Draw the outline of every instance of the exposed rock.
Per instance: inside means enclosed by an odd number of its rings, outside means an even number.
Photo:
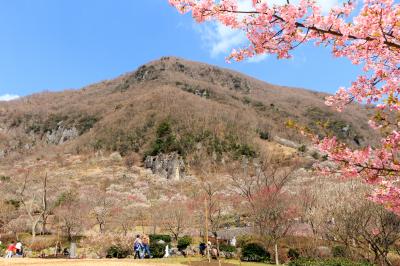
[[[177,249],[179,248],[170,248],[170,249],[169,251],[171,256],[180,256],[183,254]]]
[[[110,155],[110,159],[117,162],[117,161],[121,161],[122,159],[122,157],[119,152],[115,152]]]
[[[300,145],[294,142],[293,141],[278,137],[279,136],[274,136],[274,141],[275,141],[280,144],[284,146],[285,146],[292,148],[297,149],[301,146]]]
[[[79,132],[76,127],[69,128],[65,128],[62,126],[60,126],[56,129],[46,133],[46,140],[48,143],[55,144],[62,144],[70,140],[72,140],[78,137],[79,136]]]
[[[160,70],[151,65],[150,66],[146,65],[142,65],[134,74],[133,79],[137,81],[153,80],[158,78],[160,73]]]
[[[314,158],[314,159],[323,157],[324,154],[319,151],[318,149],[313,146],[307,146],[307,150],[306,154]]]
[[[327,160],[326,161],[319,163],[319,166],[322,168],[326,168],[332,170],[336,170],[338,169],[338,165],[334,162]]]
[[[144,166],[152,170],[153,174],[159,175],[171,180],[179,180],[185,176],[185,165],[183,160],[179,154],[175,153],[168,154],[160,154],[156,156],[147,156],[145,160]]]
[[[62,135],[59,144],[65,143],[63,142],[70,140],[71,140],[79,136],[79,131],[74,127],[70,128],[72,129],[65,129],[62,131]]]
[[[185,256],[194,256],[196,254],[194,250],[189,246],[189,248],[188,246],[185,250],[181,251],[184,255]]]

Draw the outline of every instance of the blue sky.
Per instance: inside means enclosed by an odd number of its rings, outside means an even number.
[[[163,56],[177,56],[196,61],[200,61],[234,69],[268,82],[281,85],[300,87],[332,93],[340,86],[348,86],[358,72],[358,68],[352,65],[345,59],[336,59],[331,56],[329,49],[317,48],[310,44],[295,51],[293,60],[276,60],[272,55],[248,62],[226,64],[225,59],[231,49],[241,45],[243,38],[239,33],[229,31],[219,25],[211,23],[199,25],[194,23],[189,15],[182,16],[168,5],[168,0],[0,0],[0,99],[6,94],[22,96],[45,90],[58,90],[81,87],[99,81],[116,77],[121,74],[134,70],[140,65]],[[325,0],[326,4],[336,0]]]

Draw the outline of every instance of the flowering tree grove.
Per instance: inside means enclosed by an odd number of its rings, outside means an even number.
[[[231,28],[244,31],[249,42],[248,46],[235,50],[228,56],[228,60],[240,61],[261,54],[276,54],[278,58],[290,58],[290,52],[303,43],[312,42],[317,45],[330,48],[334,57],[346,57],[354,64],[363,66],[363,73],[354,80],[349,88],[339,88],[334,96],[327,97],[326,104],[340,111],[351,102],[374,104],[377,110],[376,115],[369,121],[371,126],[383,134],[379,147],[366,147],[360,150],[354,150],[334,138],[314,139],[320,149],[328,155],[331,160],[337,163],[343,176],[350,178],[362,178],[376,188],[370,197],[375,201],[381,203],[388,209],[400,215],[400,150],[400,103],[399,99],[400,85],[400,4],[393,0],[364,0],[358,7],[355,0],[349,0],[333,8],[325,14],[314,0],[302,0],[294,2],[288,0],[282,5],[273,5],[269,0],[251,0],[251,9],[241,10],[237,0],[169,0],[170,4],[175,7],[182,13],[190,12],[197,22],[213,20]]]

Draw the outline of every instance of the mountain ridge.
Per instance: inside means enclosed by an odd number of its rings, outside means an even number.
[[[125,156],[132,154],[144,160],[146,156],[162,153],[179,152],[187,162],[195,161],[198,156],[209,157],[213,160],[233,160],[241,156],[259,156],[264,153],[263,147],[269,145],[277,139],[287,139],[300,145],[308,145],[309,141],[297,131],[285,127],[287,120],[293,120],[308,127],[316,133],[322,133],[316,121],[330,121],[329,130],[351,145],[362,146],[366,143],[374,143],[375,137],[365,122],[371,113],[368,107],[352,104],[344,113],[338,113],[325,106],[324,98],[329,94],[302,89],[273,85],[235,71],[175,57],[163,57],[140,66],[136,71],[126,73],[114,79],[102,81],[78,90],[68,90],[60,92],[47,92],[30,95],[10,102],[0,103],[0,154],[4,158],[12,158],[30,156],[57,148],[69,153],[92,153],[100,150],[112,152],[116,151]],[[165,136],[158,133],[163,124],[169,128]]]

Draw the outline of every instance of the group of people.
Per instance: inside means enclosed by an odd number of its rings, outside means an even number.
[[[134,258],[137,259],[144,259],[145,257],[152,258],[150,250],[150,239],[148,235],[144,234],[142,235],[137,235],[133,245],[134,253]]]
[[[7,246],[5,258],[8,259],[13,257],[14,256],[19,257],[23,257],[23,248],[22,243],[18,241],[16,244],[13,240],[8,247]]]
[[[207,244],[203,242],[199,244],[199,247],[200,255],[202,255],[202,257],[210,255],[213,259],[217,259],[219,256],[219,252],[216,246],[213,246],[211,242],[209,240]],[[208,249],[209,254],[207,254],[207,247]]]

